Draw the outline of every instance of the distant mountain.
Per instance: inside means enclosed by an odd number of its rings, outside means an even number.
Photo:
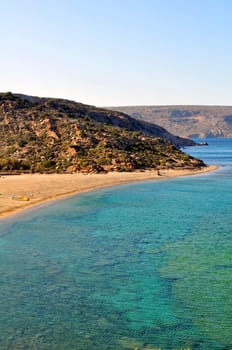
[[[131,106],[125,107],[112,107],[111,109],[126,113],[127,113],[134,118],[145,121],[158,124],[167,129],[171,133],[190,138],[199,137],[207,138],[208,137],[232,137],[232,106]]]
[[[42,98],[20,94],[13,95],[20,98],[20,99],[28,101],[34,104],[38,103],[39,104],[44,103],[47,101],[52,101],[58,105],[56,106],[63,104],[73,112],[78,113],[86,114],[92,120],[110,125],[116,126],[133,131],[139,131],[149,136],[160,137],[171,142],[178,147],[187,146],[192,146],[196,144],[190,139],[180,137],[174,135],[170,133],[162,127],[153,123],[148,122],[143,120],[138,120],[138,118],[133,118],[126,114],[122,112],[110,111],[107,109],[97,108],[93,106],[83,104],[72,101],[60,99]]]
[[[192,145],[193,141],[173,136],[161,127],[145,122],[136,120],[123,113],[98,108],[62,99],[44,98],[8,93],[0,93],[0,172],[20,171],[41,172],[72,172],[78,171],[83,172],[122,171],[132,171],[137,169],[156,168],[191,168],[204,166],[203,162],[186,155],[175,146]]]

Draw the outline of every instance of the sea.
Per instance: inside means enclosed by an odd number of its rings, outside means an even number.
[[[0,220],[0,349],[57,350],[121,350],[148,349],[177,350],[183,349],[200,350],[232,350],[232,139],[207,139],[208,146],[190,147],[183,151],[204,160],[207,164],[220,165],[219,170],[198,175],[120,185],[78,195],[25,211],[20,215]]]

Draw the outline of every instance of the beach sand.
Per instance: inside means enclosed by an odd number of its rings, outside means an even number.
[[[198,170],[172,170],[172,169],[160,171],[160,175],[154,170],[148,170],[141,172],[112,172],[105,174],[32,174],[10,175],[5,175],[0,177],[0,218],[15,214],[15,213],[38,204],[67,196],[73,194],[123,183],[150,180],[170,178],[180,176],[192,175],[212,171],[217,169],[217,166],[209,166]],[[20,196],[29,197],[30,201],[13,200],[11,196]]]

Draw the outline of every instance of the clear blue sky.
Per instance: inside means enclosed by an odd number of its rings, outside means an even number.
[[[41,96],[61,97],[99,106],[170,104],[203,104],[232,105],[232,0],[6,0],[0,0],[1,19],[0,24],[1,39],[0,70],[0,91],[9,91]]]

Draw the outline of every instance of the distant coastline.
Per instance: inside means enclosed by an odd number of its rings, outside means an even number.
[[[159,180],[183,176],[194,175],[213,171],[219,168],[218,166],[208,166],[200,169],[191,170],[187,169],[173,170],[174,169],[161,170],[159,174],[156,170],[148,170],[141,172],[110,172],[106,174],[91,174],[91,175],[79,173],[71,174],[28,174],[4,176],[0,177],[0,219],[2,219],[13,215],[17,213],[22,213],[26,209],[37,206],[41,204],[84,192],[111,186],[133,182],[151,180]],[[13,199],[14,196],[19,199],[24,197],[30,199],[27,201]]]

